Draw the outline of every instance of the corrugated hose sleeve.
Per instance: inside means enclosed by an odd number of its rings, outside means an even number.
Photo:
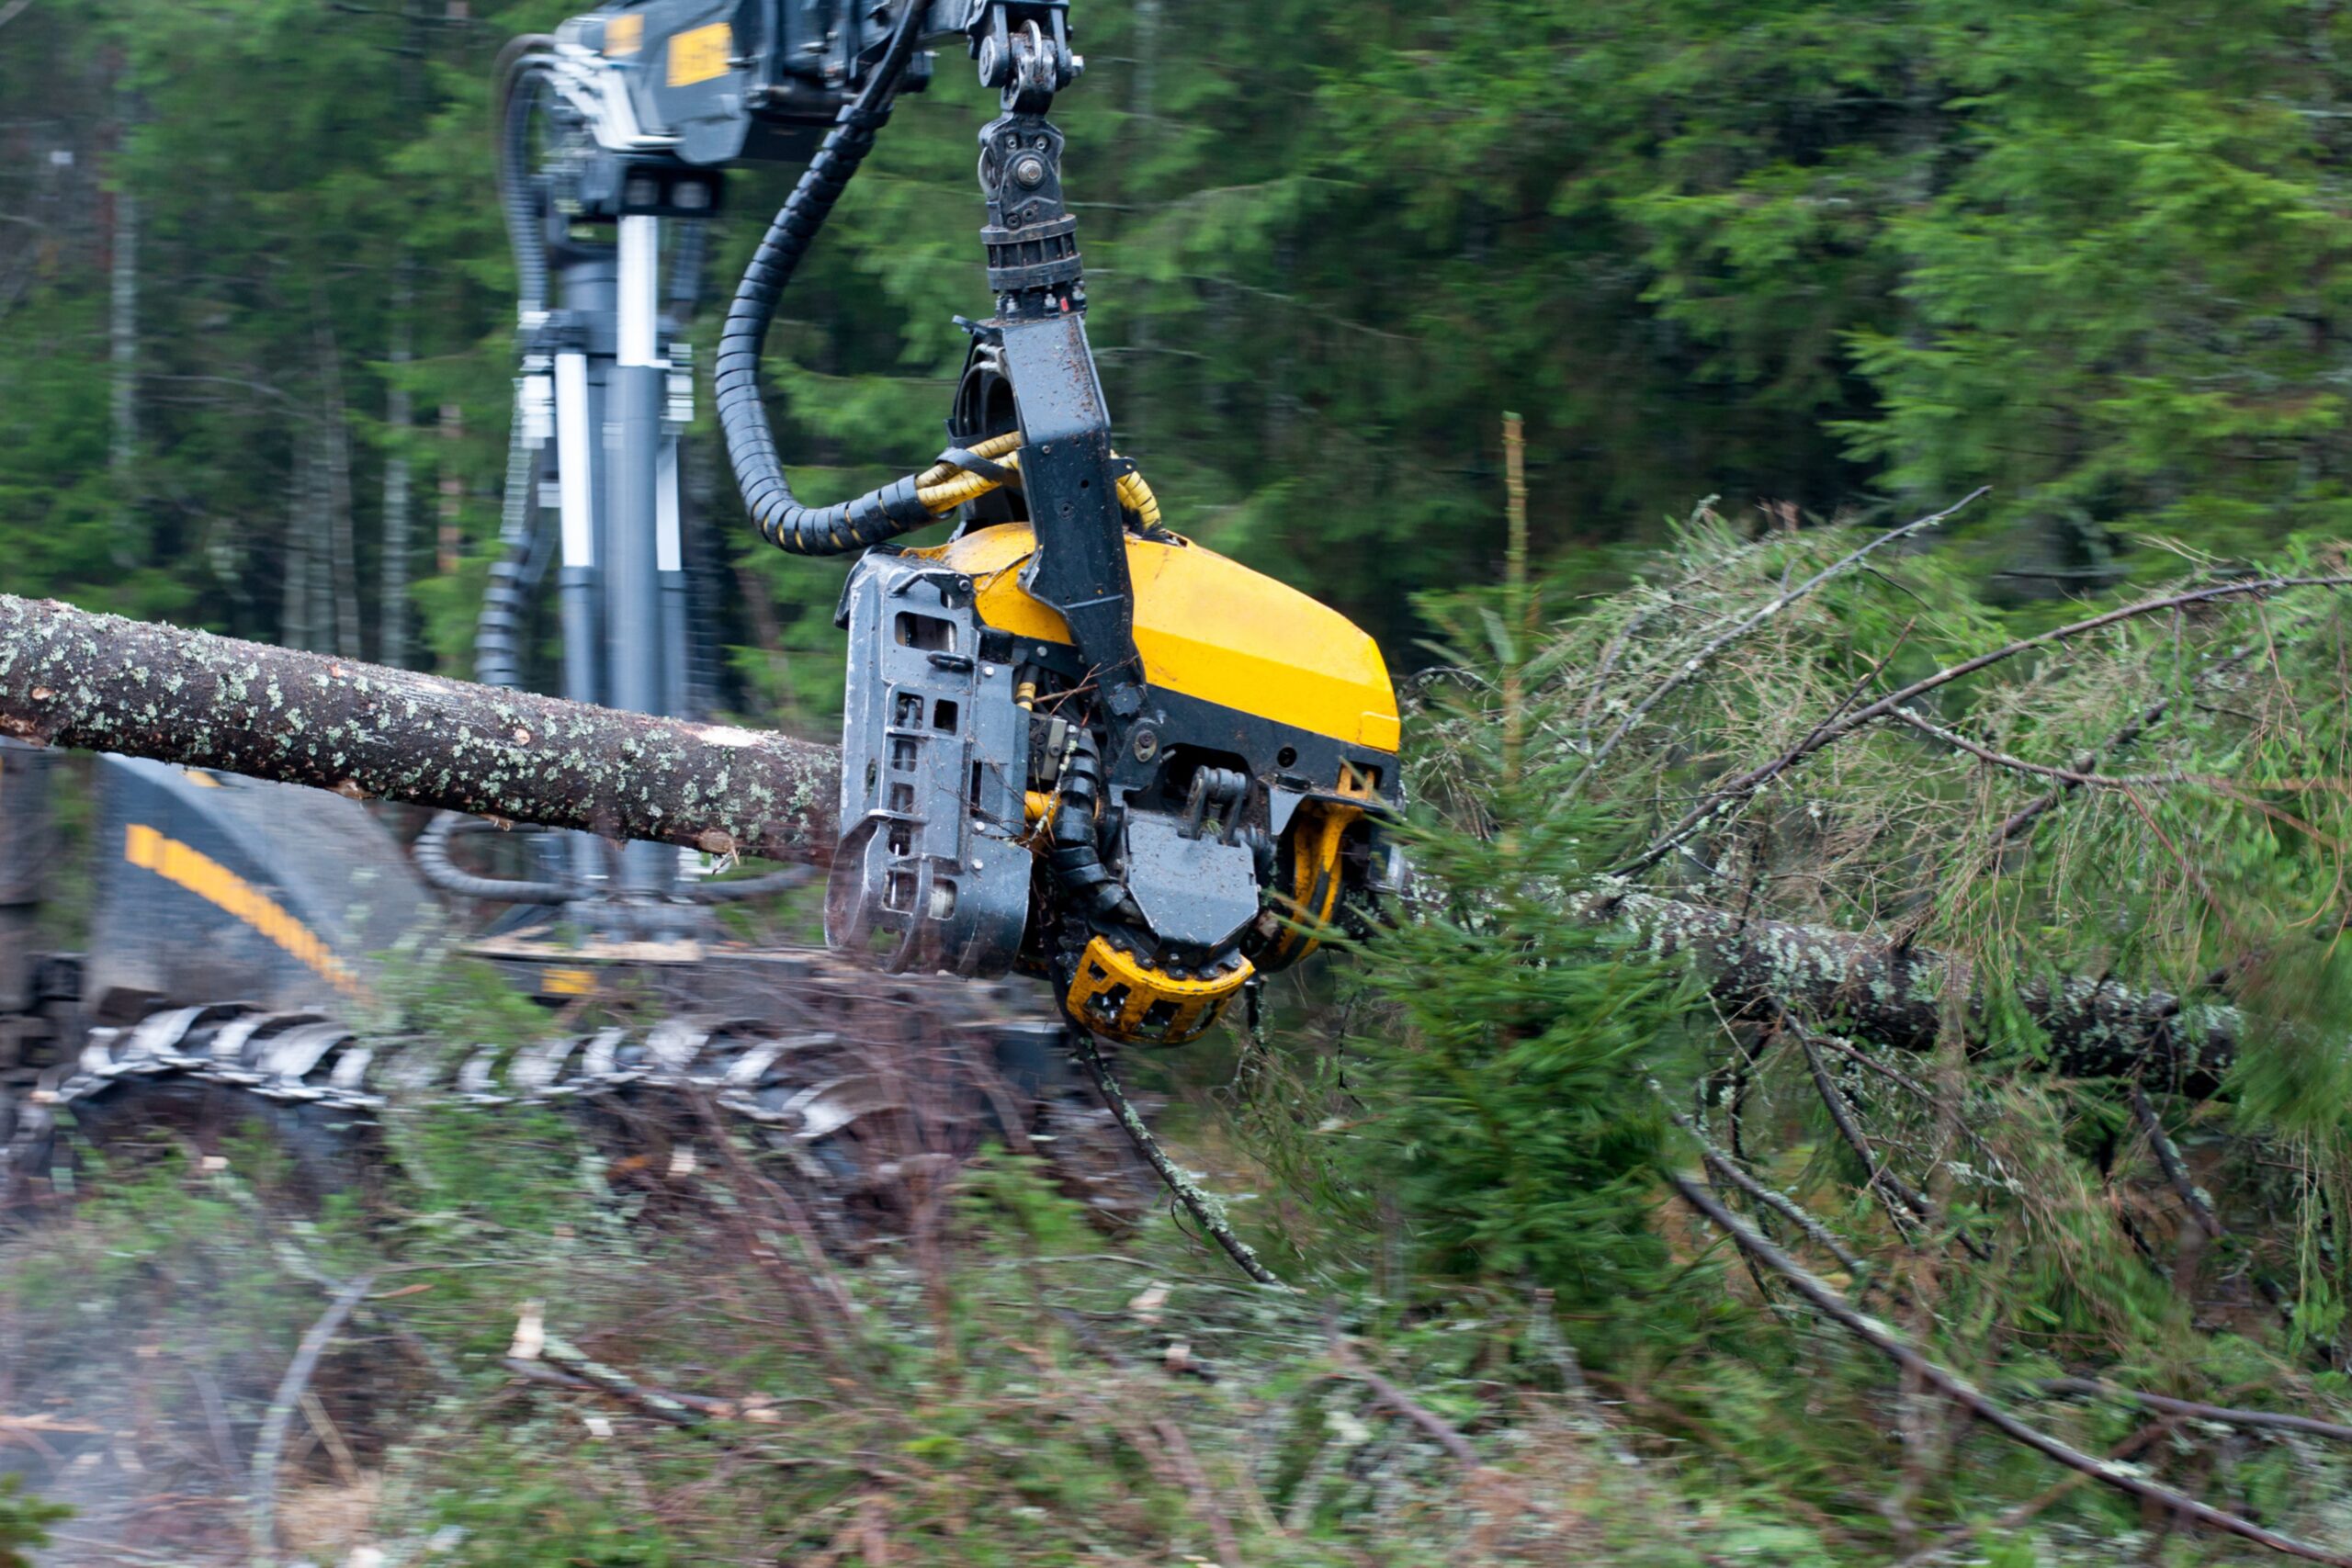
[[[522,637],[527,564],[536,544],[537,510],[534,470],[537,457],[524,436],[525,415],[521,385],[518,380],[510,423],[509,458],[502,497],[501,557],[492,561],[478,618],[475,641],[476,679],[484,684],[512,689],[521,686]]]
[[[526,322],[547,309],[548,272],[537,198],[529,182],[530,122],[548,58],[542,51],[554,44],[547,35],[529,35],[512,40],[502,52],[495,69],[498,85],[497,134],[499,190],[516,270],[518,319]]]
[[[803,506],[792,493],[760,394],[758,378],[763,344],[779,297],[888,118],[896,88],[921,35],[925,0],[908,0],[881,62],[859,97],[845,107],[768,229],[740,282],[721,334],[715,361],[715,402],[746,511],[765,539],[791,554],[832,555],[856,551],[933,523],[935,515],[921,502],[913,478],[900,479],[847,502],[821,507]]]
[[[453,833],[476,830],[488,826],[458,812],[443,812],[434,817],[411,847],[413,864],[429,884],[458,897],[514,904],[560,905],[589,897],[585,892],[555,883],[483,876],[459,870],[450,856],[449,842]]]

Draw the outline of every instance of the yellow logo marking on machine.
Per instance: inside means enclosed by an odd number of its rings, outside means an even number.
[[[730,25],[722,22],[678,33],[669,40],[667,55],[667,85],[673,87],[688,86],[723,75],[729,70],[729,62],[734,52]]]
[[[608,57],[616,58],[636,55],[641,48],[643,32],[643,16],[633,13],[625,13],[608,19],[605,28],[603,52]]]
[[[597,987],[596,975],[593,970],[582,968],[550,968],[543,971],[540,977],[541,994],[555,996],[585,996],[594,994]]]
[[[365,996],[365,987],[348,967],[311,930],[273,899],[211,858],[145,824],[130,824],[126,829],[124,858],[130,864],[151,871],[233,915],[349,996]]]
[[[1178,979],[1151,967],[1096,934],[1082,952],[1066,999],[1071,1016],[1087,1021],[1098,1032],[1135,1043],[1173,1046],[1189,1043],[1213,1026],[1232,997],[1239,991],[1254,971],[1247,960],[1239,960],[1235,970],[1206,979]]]

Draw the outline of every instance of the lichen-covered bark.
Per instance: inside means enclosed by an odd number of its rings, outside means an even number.
[[[1939,999],[1949,970],[1944,955],[1921,947],[1899,948],[1883,936],[1743,917],[1708,907],[1629,892],[1611,898],[1589,896],[1578,901],[1591,913],[1627,928],[1643,949],[1658,956],[1686,960],[1705,978],[1719,1006],[1730,1014],[1770,1021],[1776,1008],[1787,1008],[1812,1022],[1836,1023],[1897,1048],[1928,1051],[1937,1041],[1941,1015]],[[2233,1059],[2242,1021],[2235,1010],[2225,1006],[2184,1007],[2177,998],[2106,981],[2028,978],[2014,988],[2014,1002],[2047,1037],[2051,1064],[2063,1072],[2086,1076],[2143,1075],[2153,1083],[2210,1089]],[[1971,1018],[1983,1021],[1986,1004],[1981,995],[1971,1000]]]
[[[114,752],[481,815],[780,859],[820,860],[831,848],[839,773],[835,750],[772,734],[635,715],[80,611],[61,604],[0,596],[0,732],[25,740]]]

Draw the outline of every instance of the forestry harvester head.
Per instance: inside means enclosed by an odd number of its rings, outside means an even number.
[[[718,166],[741,157],[813,154],[739,283],[716,353],[716,405],[747,512],[766,540],[797,555],[859,555],[838,609],[848,639],[840,841],[827,889],[828,939],[898,970],[1043,974],[1071,1022],[1119,1043],[1177,1044],[1198,1037],[1252,979],[1305,957],[1328,922],[1348,919],[1401,873],[1383,827],[1398,807],[1398,707],[1377,646],[1339,614],[1169,530],[1152,488],[1119,452],[1084,326],[1086,294],[1050,103],[1080,73],[1065,0],[821,0],[779,5],[621,0],[510,50],[503,123],[518,247],[561,260],[595,224],[613,224],[621,327],[601,394],[533,299],[539,261],[525,265],[525,326],[549,366],[553,429],[652,398],[653,377],[679,360],[653,350],[651,257],[657,220],[715,209]],[[986,272],[994,314],[959,324],[970,339],[942,452],[928,468],[843,503],[807,506],[793,494],[760,397],[761,346],[779,296],[903,92],[928,83],[926,39],[959,36],[1002,111],[979,131]],[[952,518],[947,543],[910,549],[899,537]]]

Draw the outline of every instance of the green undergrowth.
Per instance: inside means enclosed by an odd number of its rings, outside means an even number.
[[[28,1464],[36,1490],[78,1507],[75,1540],[171,1543],[182,1562],[240,1561],[249,1479],[221,1455],[247,1456],[287,1359],[338,1280],[370,1272],[370,1299],[313,1377],[279,1483],[286,1546],[325,1562],[368,1543],[403,1562],[527,1565],[793,1562],[988,1563],[1452,1562],[1471,1550],[1518,1562],[1605,1549],[1623,1562],[1694,1563],[1721,1550],[1810,1550],[1766,1505],[1700,1488],[1676,1466],[1625,1468],[1598,1438],[1606,1415],[1527,1348],[1545,1335],[1496,1302],[1401,1321],[1366,1292],[1269,1292],[1231,1278],[1163,1216],[1111,1240],[1024,1159],[992,1150],[965,1168],[928,1238],[878,1243],[857,1268],[819,1273],[757,1221],[776,1260],[747,1260],[724,1208],[748,1201],[717,1176],[605,1157],[560,1122],[435,1111],[395,1140],[397,1173],[376,1213],[288,1203],[267,1146],[236,1141],[209,1158],[177,1146],[119,1151],[78,1201],[0,1249],[0,1313],[18,1347],[17,1405],[55,1413],[54,1462]],[[505,1359],[523,1316],[646,1386],[738,1401],[739,1416],[676,1431],[624,1397],[526,1382]],[[1436,1419],[1471,1433],[1488,1468],[1471,1472],[1356,1372],[1369,1366]]]
[[[51,1415],[50,1457],[11,1454],[38,1494],[77,1507],[61,1540],[164,1547],[185,1563],[246,1562],[248,1455],[296,1340],[326,1306],[329,1281],[372,1274],[368,1305],[341,1334],[295,1416],[277,1503],[288,1559],[338,1563],[364,1545],[397,1562],[521,1565],[778,1562],[989,1564],[1873,1562],[1882,1537],[1863,1501],[1892,1462],[1886,1369],[1839,1335],[1755,1300],[1722,1248],[1627,1175],[1614,1202],[1645,1235],[1591,1243],[1611,1266],[1579,1296],[1559,1253],[1514,1254],[1520,1286],[1415,1256],[1387,1261],[1411,1277],[1402,1295],[1346,1257],[1334,1222],[1316,1259],[1293,1255],[1296,1292],[1251,1288],[1164,1215],[1109,1237],[1026,1160],[992,1149],[962,1168],[923,1234],[875,1243],[854,1268],[812,1269],[757,1193],[723,1173],[708,1141],[681,1136],[665,1164],[605,1151],[562,1118],[498,1110],[399,1116],[375,1201],[316,1203],[268,1141],[232,1138],[209,1158],[178,1143],[114,1150],[75,1203],[0,1245],[0,1320],[14,1348],[13,1408]],[[2166,1563],[2235,1560],[2206,1542],[2162,1547],[2134,1511],[2077,1486],[1958,1559],[2008,1564],[2109,1561],[2095,1545],[2134,1540]],[[732,1413],[679,1431],[624,1396],[528,1382],[506,1359],[524,1318],[643,1386],[734,1402]],[[2023,1450],[1939,1418],[1952,1483],[1918,1509],[1981,1522],[2038,1496],[2059,1477]],[[2352,1477],[2321,1445],[2281,1438],[2231,1453],[2230,1490],[2305,1520]],[[2128,1409],[2043,1401],[2035,1418],[2098,1450],[2145,1424]],[[2253,1385],[2277,1366],[2255,1343],[2221,1339],[2204,1348],[2206,1376]],[[1466,1466],[1428,1424],[1457,1433],[1478,1462]],[[2000,1369],[2007,1389],[2039,1365],[2029,1354]]]
[[[33,1492],[80,1509],[54,1530],[195,1564],[251,1561],[249,1457],[295,1347],[342,1280],[368,1276],[369,1297],[293,1407],[277,1511],[288,1560],[469,1564],[1750,1563],[2222,1564],[2263,1561],[2261,1548],[2174,1518],[2158,1487],[2341,1555],[2352,1552],[2352,1427],[2282,1428],[2265,1415],[2344,1424],[2352,1406],[2343,889],[2352,833],[2352,621],[2316,593],[2075,636],[1916,696],[1923,719],[2012,761],[1991,762],[1914,726],[1862,728],[1749,792],[1723,786],[1882,692],[1999,649],[2015,631],[1930,554],[1833,570],[1857,538],[1738,536],[1702,513],[1645,582],[1552,622],[1519,586],[1430,604],[1452,647],[1414,695],[1410,888],[1376,931],[1273,981],[1269,1028],[1119,1063],[1180,1162],[1198,1170],[1290,1291],[1252,1288],[1163,1207],[1111,1229],[1017,1154],[908,1140],[879,1115],[836,1143],[858,1174],[812,1179],[809,1151],[746,1142],[688,1107],[396,1109],[363,1157],[300,1138],[298,1122],[101,1139],[69,1197],[0,1243],[0,1434]],[[1609,908],[1623,895],[1721,915],[1741,932],[1805,926],[1912,942],[1944,964],[1902,999],[1932,1004],[1923,1031],[1766,946],[1747,990],[1697,973]],[[2102,976],[2186,1027],[2235,1028],[2227,1067],[2173,1077],[2149,1055],[2078,1058],[2035,1018],[2036,983]],[[520,1043],[547,1021],[474,969],[419,964],[400,1028],[460,1051]],[[2014,759],[2072,759],[2161,700],[2167,714],[2025,841],[1996,839],[2052,781]],[[1899,1341],[2085,1460],[2072,1468],[1989,1428],[1906,1375],[1869,1337]],[[1678,1194],[1718,1150],[1717,1196],[1779,1252],[1745,1254]],[[725,1402],[690,1432],[565,1355],[567,1344],[643,1388]],[[1840,1325],[1796,1288],[1798,1264],[1869,1316]],[[2226,1407],[2233,1420],[2145,1405],[2130,1391]],[[1713,815],[1657,855],[1695,800]]]

